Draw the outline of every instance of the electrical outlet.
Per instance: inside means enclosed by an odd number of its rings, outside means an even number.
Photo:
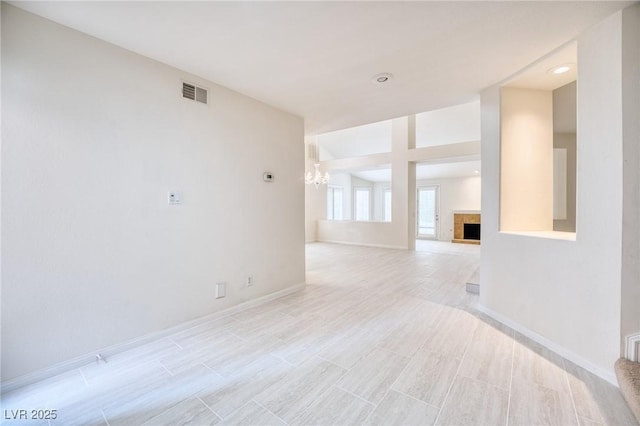
[[[222,283],[217,283],[216,286],[216,299],[223,298],[226,296],[226,283],[224,282]]]
[[[252,276],[248,276],[246,280],[246,283],[247,287],[250,287],[254,285],[253,277]]]

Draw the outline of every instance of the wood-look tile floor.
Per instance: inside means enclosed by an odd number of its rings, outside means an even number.
[[[617,388],[475,310],[477,296],[465,292],[465,283],[478,267],[480,246],[419,241],[415,252],[314,243],[307,246],[307,287],[301,291],[268,303],[185,331],[112,357],[106,364],[92,364],[3,396],[3,410],[41,408],[57,410],[57,420],[26,424],[76,425],[211,425],[216,424],[289,425],[637,425]],[[9,425],[26,423],[4,420]]]

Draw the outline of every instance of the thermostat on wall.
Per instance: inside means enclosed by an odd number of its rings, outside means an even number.
[[[265,182],[269,182],[273,181],[273,174],[270,172],[264,172],[263,175],[263,179]]]

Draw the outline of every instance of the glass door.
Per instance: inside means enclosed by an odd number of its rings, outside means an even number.
[[[427,186],[423,187],[419,187],[417,191],[417,238],[437,239],[438,235],[438,225],[439,221],[438,214],[438,186]]]

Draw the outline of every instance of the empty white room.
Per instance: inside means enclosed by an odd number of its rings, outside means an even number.
[[[8,1],[0,3],[1,197],[1,371],[0,423],[11,425],[560,425],[639,425],[640,416],[640,5],[637,1],[513,2],[228,1],[58,2]]]

